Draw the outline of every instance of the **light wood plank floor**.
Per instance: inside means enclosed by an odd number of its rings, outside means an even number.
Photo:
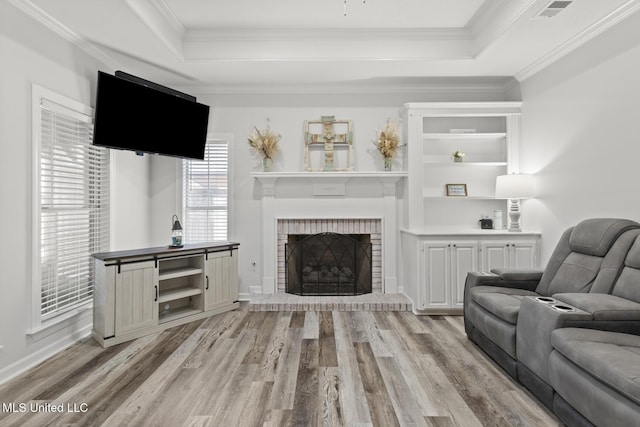
[[[408,312],[251,312],[244,303],[240,309],[105,349],[88,338],[0,387],[0,426],[90,425],[209,426],[399,426],[536,426],[559,425],[558,421],[521,387],[515,384],[464,335],[461,316],[415,316]],[[12,402],[15,412],[8,411]]]

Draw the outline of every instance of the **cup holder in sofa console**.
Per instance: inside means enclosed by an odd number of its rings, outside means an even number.
[[[551,306],[557,310],[563,312],[571,312],[576,311],[575,308],[569,306],[557,304],[555,304]]]
[[[539,302],[546,304],[552,304],[558,302],[554,299],[549,297],[536,297],[535,300],[537,300]]]

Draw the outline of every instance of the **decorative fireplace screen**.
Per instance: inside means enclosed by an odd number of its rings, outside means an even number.
[[[285,248],[286,292],[301,295],[355,295],[371,293],[372,285],[372,246],[369,234],[356,234],[320,233],[312,235],[289,235]]]

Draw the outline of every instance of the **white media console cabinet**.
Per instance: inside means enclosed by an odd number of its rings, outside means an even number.
[[[160,247],[93,254],[95,265],[94,312],[92,335],[104,348],[155,332],[220,313],[238,308],[238,242],[214,242],[197,244],[187,244],[180,248]]]

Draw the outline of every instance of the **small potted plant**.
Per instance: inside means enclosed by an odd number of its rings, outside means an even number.
[[[452,155],[454,162],[463,162],[463,159],[466,153],[458,150],[456,150]]]
[[[277,153],[279,149],[278,144],[281,136],[275,133],[268,127],[262,131],[258,130],[258,128],[254,126],[254,130],[248,138],[248,142],[252,151],[258,154],[262,157],[263,171],[267,172],[270,171],[270,163]]]

